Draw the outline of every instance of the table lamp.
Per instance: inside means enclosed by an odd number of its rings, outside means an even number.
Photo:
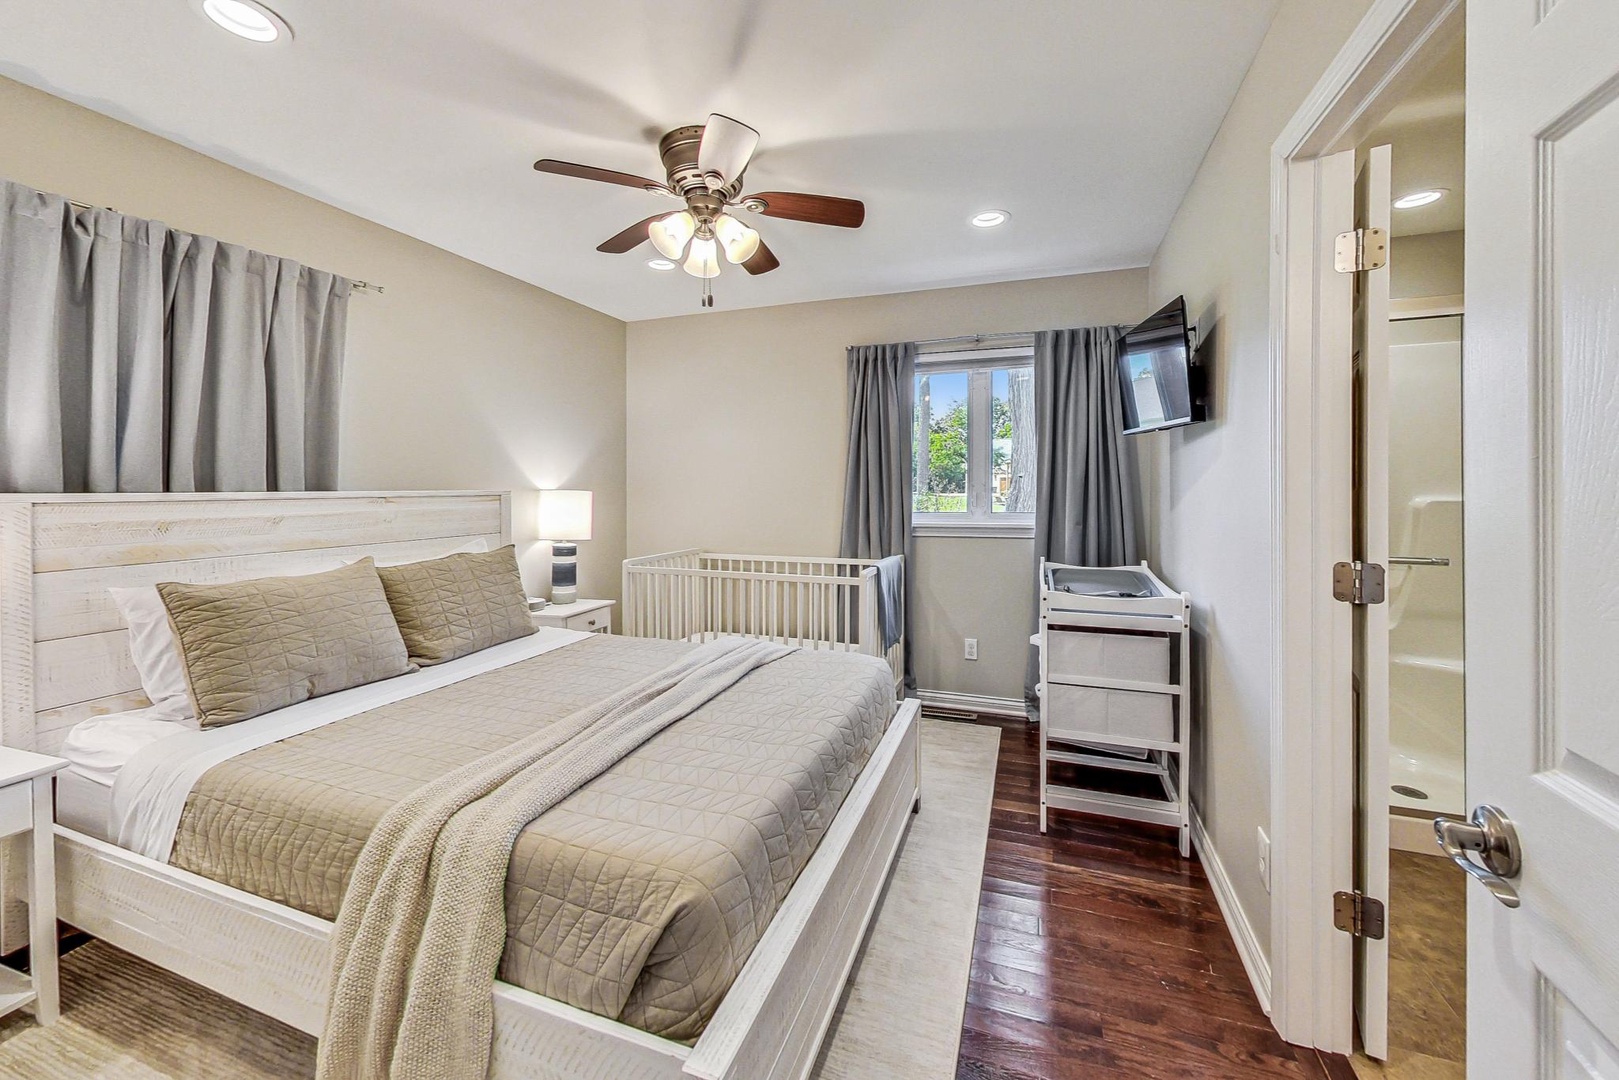
[[[538,534],[540,539],[552,541],[551,580],[551,602],[557,604],[571,604],[577,600],[577,542],[592,539],[593,492],[580,490],[540,490],[538,504]]]

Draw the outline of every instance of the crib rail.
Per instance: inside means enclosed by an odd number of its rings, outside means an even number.
[[[727,635],[774,640],[807,648],[860,652],[885,657],[898,677],[903,672],[904,637],[886,652],[882,649],[878,618],[878,583],[874,560],[800,556],[769,556],[723,553],[689,549],[626,560],[623,579],[624,633],[631,636],[701,641]]]

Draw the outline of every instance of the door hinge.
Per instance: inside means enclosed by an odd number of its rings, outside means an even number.
[[[1351,891],[1338,891],[1333,896],[1333,915],[1335,928],[1352,935],[1377,940],[1383,939],[1385,932],[1385,907],[1382,901]]]
[[[1335,239],[1334,258],[1334,269],[1340,273],[1353,273],[1380,269],[1388,264],[1388,238],[1384,229],[1374,228],[1359,228],[1339,234]]]
[[[1385,568],[1379,564],[1356,562],[1337,562],[1333,568],[1333,596],[1335,600],[1358,605],[1382,604],[1385,599]]]

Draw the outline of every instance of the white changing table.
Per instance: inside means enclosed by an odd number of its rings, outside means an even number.
[[[1189,595],[1172,591],[1146,565],[1096,568],[1050,563],[1041,559],[1039,574],[1039,630],[1031,639],[1040,655],[1040,830],[1045,833],[1049,808],[1116,817],[1178,827],[1181,856],[1190,857],[1190,789],[1192,773],[1189,684],[1191,607]],[[1165,798],[1148,798],[1051,783],[1047,765],[1054,762],[1150,775],[1159,779]]]

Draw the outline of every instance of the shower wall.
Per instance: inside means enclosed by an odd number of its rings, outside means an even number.
[[[1390,372],[1390,548],[1392,555],[1448,558],[1449,566],[1396,564],[1389,566],[1391,754],[1391,806],[1425,813],[1462,815],[1465,806],[1462,617],[1463,580],[1461,430],[1461,317],[1397,321],[1391,325]]]

